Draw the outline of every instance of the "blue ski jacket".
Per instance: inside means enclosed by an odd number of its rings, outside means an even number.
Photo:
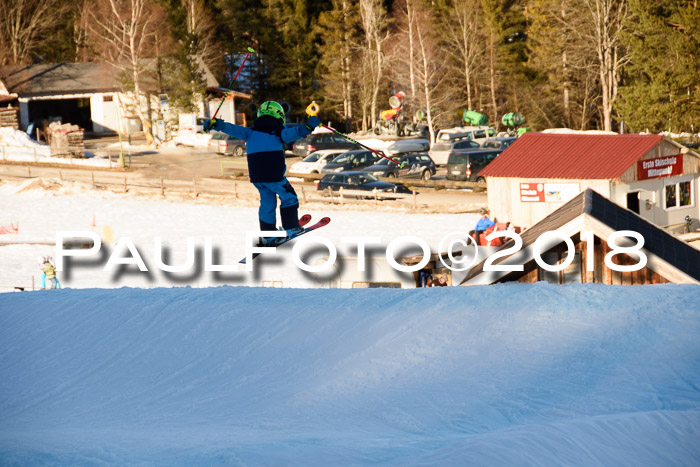
[[[476,225],[475,230],[480,231],[484,231],[486,230],[495,224],[495,222],[486,217],[485,219],[481,218],[479,220]]]
[[[286,170],[284,148],[283,143],[291,143],[312,133],[305,125],[300,125],[290,128],[285,128],[272,117],[263,116],[255,120],[253,128],[236,125],[218,119],[212,129],[246,141],[247,158],[250,181],[254,183],[258,182],[265,183],[283,181]]]

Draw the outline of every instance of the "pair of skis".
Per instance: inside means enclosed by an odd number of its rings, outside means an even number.
[[[291,236],[284,237],[280,237],[278,242],[268,246],[274,247],[278,247],[300,236],[327,225],[330,221],[330,217],[324,217],[314,224],[308,227],[304,227],[311,221],[311,215],[305,214],[300,218],[299,223],[303,230]],[[252,253],[252,260],[258,257],[261,253]],[[246,264],[247,257],[242,259],[239,263]]]

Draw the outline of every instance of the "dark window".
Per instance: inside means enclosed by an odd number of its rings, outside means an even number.
[[[627,193],[627,209],[628,209],[638,214],[640,213],[639,192],[630,192],[632,193]]]

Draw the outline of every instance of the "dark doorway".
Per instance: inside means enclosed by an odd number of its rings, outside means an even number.
[[[91,116],[90,98],[74,98],[72,99],[38,100],[30,101],[28,107],[30,119],[38,126],[45,120],[50,122],[55,121],[76,125],[89,132],[93,131]]]
[[[627,194],[627,209],[628,209],[640,215],[640,192],[632,192]]]

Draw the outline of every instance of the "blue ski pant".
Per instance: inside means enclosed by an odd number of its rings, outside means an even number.
[[[299,202],[295,190],[285,177],[282,181],[276,182],[254,182],[253,185],[258,189],[260,196],[259,218],[261,222],[261,226],[266,225],[268,226],[267,230],[274,230],[276,223],[277,198],[279,197],[282,220],[282,224],[285,229],[295,227],[287,225],[294,222],[298,225],[297,213]]]

